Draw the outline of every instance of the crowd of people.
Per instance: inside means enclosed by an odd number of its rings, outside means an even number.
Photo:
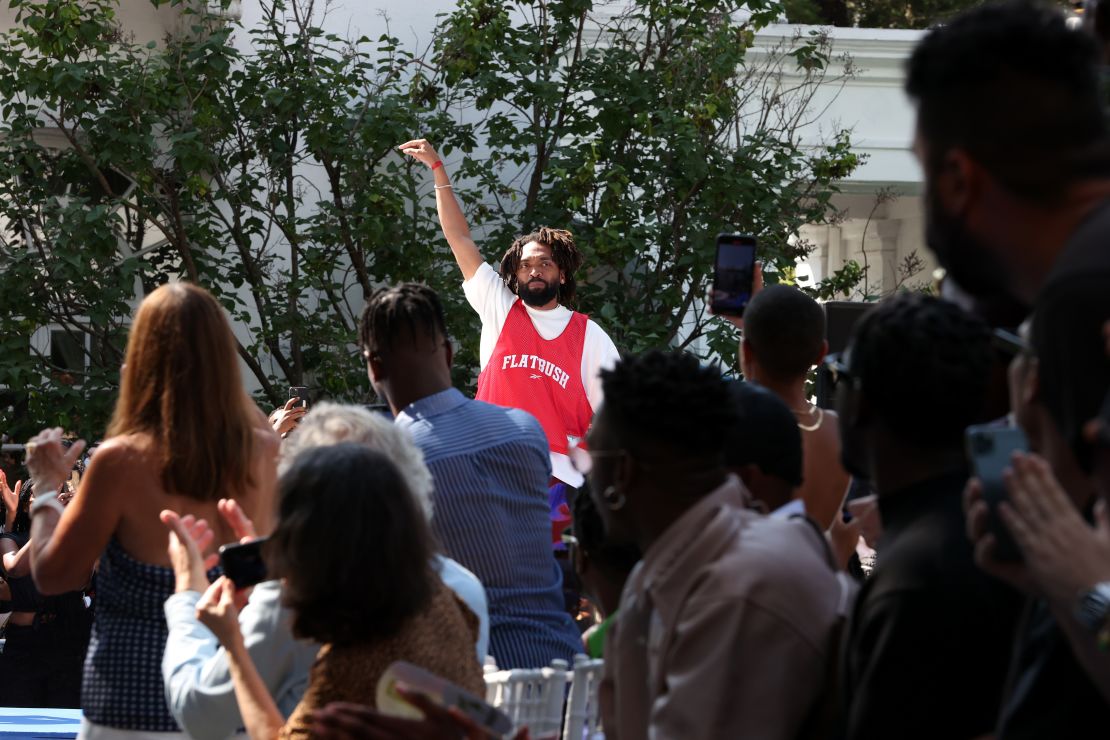
[[[368,296],[356,337],[379,408],[293,400],[267,417],[244,390],[229,317],[204,288],[173,281],[146,295],[132,321],[116,409],[94,456],[55,427],[27,441],[24,479],[0,478],[0,611],[9,612],[0,664],[0,706],[80,706],[83,738],[199,737],[486,738],[475,721],[402,684],[396,690],[423,718],[394,717],[378,706],[379,683],[398,660],[413,664],[477,696],[484,696],[483,666],[534,669],[584,653],[605,662],[597,697],[606,738],[645,738],[1066,738],[1091,736],[1110,723],[1110,140],[1097,41],[1050,7],[1018,0],[976,7],[925,35],[908,63],[906,89],[918,111],[915,147],[925,173],[927,242],[948,273],[939,295],[906,292],[881,300],[858,321],[845,351],[829,355],[822,307],[796,287],[758,284],[741,321],[740,382],[687,353],[665,348],[620,356],[606,332],[572,307],[582,256],[568,231],[544,227],[514,241],[495,270],[481,258],[433,145],[417,138],[398,147],[433,172],[441,224],[483,327],[476,399],[451,384],[452,347],[440,297],[424,284],[385,286]],[[243,588],[219,567],[218,546],[260,544],[266,577]],[[829,381],[832,409],[813,404],[806,383],[815,366]],[[878,554],[874,568],[859,567],[865,540]],[[1001,455],[998,480],[977,465]]]

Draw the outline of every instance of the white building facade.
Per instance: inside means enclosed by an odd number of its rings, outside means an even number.
[[[807,226],[796,236],[814,248],[798,270],[804,283],[819,281],[852,260],[866,267],[865,281],[853,298],[884,296],[901,287],[918,287],[929,283],[934,266],[923,240],[921,172],[912,152],[914,112],[902,89],[905,61],[922,32],[916,31],[838,28],[823,30],[830,35],[833,55],[850,55],[854,72],[842,85],[832,83],[819,89],[813,102],[811,122],[799,131],[803,144],[818,146],[836,130],[850,128],[854,151],[864,156],[864,162],[843,184],[833,204],[839,215],[832,224]],[[326,30],[345,38],[378,37],[388,32],[410,47],[421,49],[430,44],[438,16],[455,9],[452,0],[346,0],[315,4],[316,22]],[[124,32],[138,42],[160,42],[184,29],[180,8],[166,4],[156,8],[147,0],[120,0],[119,18]],[[815,29],[774,24],[757,36],[753,55]],[[263,22],[260,0],[240,0],[221,12],[251,28]],[[31,340],[40,351],[50,354],[56,332],[45,326]],[[14,26],[16,14],[7,4],[0,4],[0,31]],[[237,43],[245,47],[249,38],[246,33],[237,35]],[[613,2],[607,8],[619,7],[623,2]],[[207,0],[193,0],[202,7]]]

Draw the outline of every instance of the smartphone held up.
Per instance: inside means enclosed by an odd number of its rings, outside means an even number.
[[[293,405],[296,408],[307,408],[309,404],[309,388],[305,386],[290,386],[288,392],[288,399],[290,400],[297,399],[297,403]]]
[[[245,543],[225,545],[219,548],[219,558],[220,566],[224,573],[235,585],[239,590],[261,583],[269,578],[265,555],[265,548],[268,538],[259,538]]]
[[[713,314],[739,317],[743,316],[744,310],[752,297],[757,245],[755,237],[749,235],[721,233],[717,236],[713,283],[710,296],[710,307]]]
[[[968,457],[974,474],[981,482],[982,496],[990,510],[988,527],[995,540],[994,556],[998,561],[1017,562],[1022,559],[1021,552],[998,512],[998,505],[1008,498],[1003,475],[1005,470],[1010,467],[1014,452],[1024,452],[1028,450],[1028,440],[1020,428],[989,425],[976,425],[966,428],[965,437]]]

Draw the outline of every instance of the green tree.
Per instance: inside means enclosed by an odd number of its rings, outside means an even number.
[[[415,185],[390,152],[412,129],[433,128],[458,145],[469,146],[467,128],[455,124],[429,89],[414,56],[390,37],[352,42],[324,33],[297,9],[278,0],[264,4],[265,22],[245,32],[250,52],[239,54],[230,36],[239,29],[225,18],[179,3],[187,28],[163,44],[138,45],[121,33],[114,0],[12,2],[19,14],[17,27],[0,40],[0,269],[4,273],[0,301],[0,385],[6,386],[12,418],[2,420],[4,429],[21,437],[45,423],[58,423],[95,436],[102,429],[114,398],[128,321],[139,297],[170,278],[189,279],[214,291],[236,321],[240,355],[269,405],[282,402],[286,384],[305,384],[342,398],[367,400],[371,391],[353,342],[362,299],[377,283],[420,278],[440,287],[458,282],[450,267],[424,246],[435,238],[434,219],[415,197]],[[69,355],[30,343],[32,331],[49,325]]]
[[[425,280],[443,295],[458,351],[457,383],[468,388],[477,364],[477,316],[465,305],[456,268],[438,234],[429,179],[392,150],[413,135],[426,134],[461,161],[458,192],[492,259],[512,235],[539,223],[573,226],[590,259],[580,307],[598,316],[624,350],[671,344],[726,358],[736,354],[732,328],[705,315],[703,304],[717,231],[740,230],[760,236],[765,260],[784,278],[807,246],[788,239],[801,225],[830,219],[829,199],[857,162],[843,130],[819,147],[801,145],[816,86],[844,79],[825,37],[816,33],[767,49],[755,49],[755,33],[781,12],[771,1],[732,6],[706,0],[637,1],[615,16],[585,0],[465,0],[443,19],[431,49],[411,50],[389,36],[349,40],[326,34],[298,4],[263,0],[264,22],[247,30],[201,3],[174,1],[185,22],[182,32],[160,44],[139,45],[120,31],[115,0],[10,0],[20,19],[0,43],[0,386],[8,388],[0,428],[20,439],[48,422],[95,437],[103,428],[114,397],[129,318],[140,297],[167,279],[189,279],[212,289],[232,315],[249,380],[268,405],[283,401],[285,385],[309,385],[344,400],[369,400],[370,389],[355,344],[355,325],[365,297],[376,285],[406,279]],[[851,266],[819,288],[825,296],[848,290],[860,276]],[[46,326],[58,333],[53,348],[30,338]]]
[[[875,28],[925,29],[979,3],[984,0],[786,0],[783,4],[787,19],[792,23],[839,26],[853,26]]]
[[[755,47],[756,32],[778,17],[782,7],[772,2],[724,3],[706,0],[638,0],[618,14],[599,18],[589,1],[464,0],[445,22],[437,42],[435,62],[455,99],[471,101],[484,118],[478,133],[492,153],[483,162],[468,162],[461,172],[498,197],[488,245],[507,245],[511,236],[538,224],[571,224],[587,256],[588,283],[579,290],[582,308],[598,317],[620,348],[633,351],[664,345],[695,349],[707,356],[734,358],[736,337],[730,325],[706,315],[705,306],[717,232],[734,230],[759,236],[762,259],[783,276],[809,248],[790,239],[803,224],[827,221],[836,184],[858,165],[846,131],[834,132],[827,144],[813,148],[801,147],[799,130],[808,122],[818,85],[841,83],[852,67],[832,58],[827,36],[814,32],[768,49]],[[854,264],[818,288],[826,296],[840,292],[860,278]]]

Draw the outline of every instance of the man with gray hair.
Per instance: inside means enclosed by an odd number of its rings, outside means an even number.
[[[220,739],[228,737],[243,727],[224,649],[220,647],[214,635],[196,619],[197,591],[182,591],[171,596],[164,606],[170,633],[162,662],[167,704],[178,723],[190,737]],[[392,460],[430,520],[432,480],[421,453],[405,432],[382,417],[357,406],[323,403],[313,408],[282,445],[279,474],[288,469],[296,458],[318,448],[345,442],[358,443],[383,453]],[[304,692],[320,645],[293,637],[291,612],[281,605],[281,581],[271,579],[256,586],[246,607],[240,613],[240,626],[248,650],[261,677],[285,717],[291,714]],[[440,577],[477,616],[481,625],[475,653],[479,662],[484,661],[488,646],[489,620],[485,591],[477,577],[454,561],[437,554],[435,565]],[[239,537],[253,537],[253,528],[235,503],[220,508]]]

